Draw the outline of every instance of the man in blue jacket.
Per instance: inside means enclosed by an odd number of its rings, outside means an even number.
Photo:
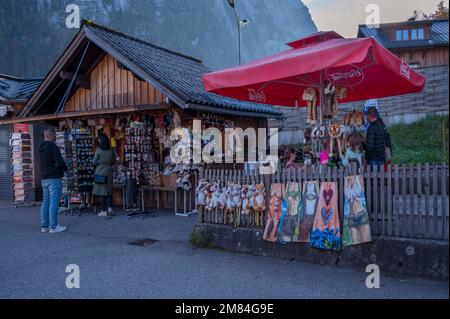
[[[64,173],[67,169],[67,165],[62,157],[59,147],[55,144],[56,138],[56,132],[52,129],[46,129],[44,132],[44,140],[39,147],[40,168],[41,174],[41,181],[43,192],[43,199],[41,207],[41,232],[46,233],[57,233],[65,231],[66,227],[58,224],[57,220],[58,216],[59,204],[62,192],[62,180]]]

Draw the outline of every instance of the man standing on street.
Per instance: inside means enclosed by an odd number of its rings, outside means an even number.
[[[385,125],[381,118],[378,117],[378,112],[375,107],[371,107],[368,111],[368,119],[370,124],[367,130],[367,141],[365,147],[365,153],[367,161],[369,166],[383,166],[386,162],[386,154],[387,148],[391,148],[388,136]]]
[[[65,231],[67,227],[58,225],[57,221],[58,217],[59,204],[62,192],[62,178],[68,167],[62,157],[59,147],[55,144],[56,138],[56,132],[52,129],[46,129],[44,132],[44,140],[39,147],[41,177],[41,181],[43,192],[43,199],[41,209],[41,232],[46,233],[57,233]]]

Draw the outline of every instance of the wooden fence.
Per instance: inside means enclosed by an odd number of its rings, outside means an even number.
[[[204,170],[199,177],[212,181],[218,181],[222,188],[229,180],[243,184],[263,182],[268,195],[271,183],[299,182],[313,180],[323,182],[328,181],[337,182],[339,191],[339,210],[342,221],[343,209],[343,199],[344,177],[351,175],[363,175],[368,209],[371,220],[372,234],[377,235],[409,238],[440,239],[448,240],[449,236],[449,171],[448,166],[445,164],[403,165],[388,166],[386,170],[372,168],[372,170],[362,168],[358,169],[354,167],[342,168],[317,167],[297,170],[295,173],[290,170],[278,172],[273,175],[260,175],[256,172],[246,172],[238,170]],[[209,219],[206,222],[216,222]]]

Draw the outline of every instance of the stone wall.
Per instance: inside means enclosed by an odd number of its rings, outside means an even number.
[[[274,257],[331,266],[351,268],[357,271],[364,272],[368,264],[378,264],[382,276],[386,274],[403,277],[417,277],[437,280],[448,281],[449,277],[449,250],[448,241],[442,241],[398,238],[392,237],[377,237],[370,243],[346,247],[340,252],[328,251],[312,248],[306,243],[291,243],[283,244],[266,242],[262,238],[262,230],[249,228],[233,228],[229,226],[209,224],[205,225],[197,225],[195,229],[202,229],[212,233],[212,240],[214,245],[226,250],[251,254]]]
[[[426,76],[427,80],[425,90],[421,93],[378,99],[382,116],[387,125],[393,125],[399,123],[411,123],[421,119],[427,115],[436,114],[448,114],[449,108],[449,65],[439,66],[417,69],[418,72]],[[270,127],[276,127],[280,128],[279,139],[281,145],[301,143],[303,138],[302,134],[298,131],[308,126],[306,125],[306,108],[293,108],[279,107],[285,115],[284,126],[280,121],[272,120],[268,123]],[[365,101],[345,104],[340,105],[340,116],[342,117],[345,112],[354,109],[362,109]]]

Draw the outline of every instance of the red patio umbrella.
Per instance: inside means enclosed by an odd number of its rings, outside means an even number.
[[[307,106],[306,102],[302,98],[304,90],[311,87],[319,88],[322,102],[324,86],[331,82],[336,86],[348,88],[346,96],[340,103],[405,94],[421,92],[425,84],[425,77],[419,74],[408,65],[381,45],[373,38],[359,38],[347,39],[334,32],[320,32],[288,44],[292,49],[244,65],[206,74],[203,79],[206,90],[221,95],[247,101],[284,106]]]

